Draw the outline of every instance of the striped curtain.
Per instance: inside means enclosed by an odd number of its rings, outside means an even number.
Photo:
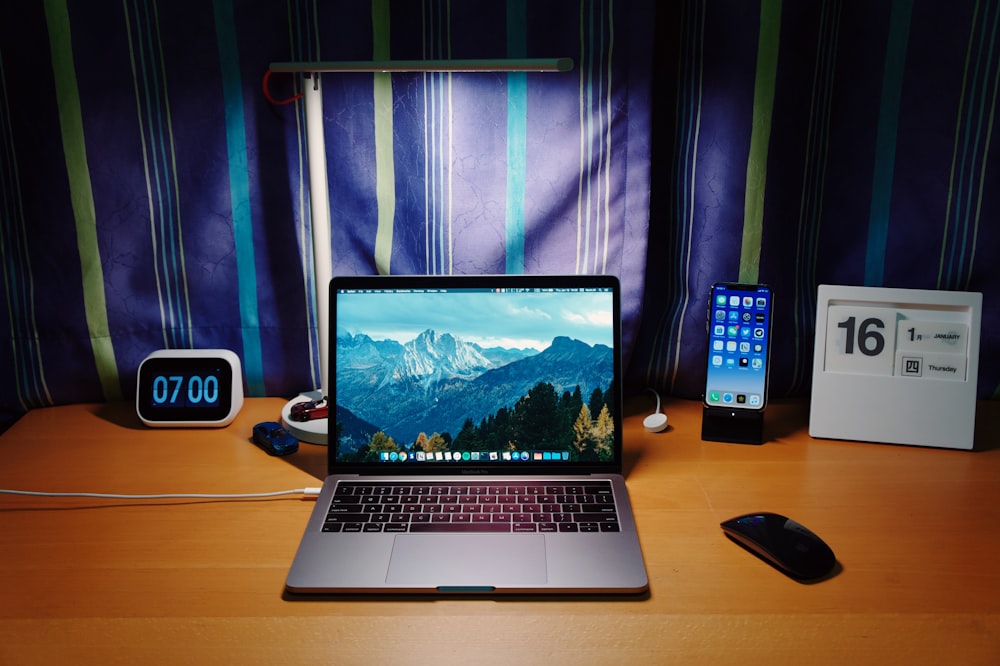
[[[241,355],[248,394],[290,396],[319,386],[309,190],[301,80],[291,75],[263,77],[271,62],[334,60],[571,57],[573,71],[554,74],[324,74],[323,87],[334,273],[614,273],[623,280],[628,349],[638,335],[649,213],[650,102],[654,3],[650,0],[419,2],[192,0],[42,0],[0,8],[0,208],[4,306],[0,311],[0,429],[31,407],[72,402],[132,399],[137,363],[156,348],[229,348]]]
[[[242,356],[249,394],[291,396],[319,385],[303,84],[295,75],[264,76],[270,62],[442,58],[570,57],[575,69],[559,74],[346,74],[322,78],[334,273],[614,273],[623,280],[628,393],[652,385],[667,394],[697,398],[704,380],[706,298],[711,282],[766,281],[776,294],[771,397],[809,395],[817,287],[820,283],[976,291],[984,293],[979,397],[1000,397],[1000,225],[996,122],[1000,72],[1000,0],[901,0],[785,2],[781,0],[508,0],[456,1],[41,0],[6,4],[0,11],[0,430],[32,406],[132,398],[138,361],[159,347],[225,347]]]
[[[775,291],[771,397],[808,395],[811,384],[817,285],[832,284],[977,291],[984,293],[978,397],[1000,397],[1000,273],[995,262],[1000,255],[1000,155],[994,130],[1000,86],[1000,1],[962,0],[947,3],[911,0],[784,2],[777,0],[687,0],[658,8],[655,86],[667,101],[655,107],[649,269],[642,329],[632,365],[633,381],[687,397],[699,397],[705,377],[707,293],[714,281],[765,282]]]

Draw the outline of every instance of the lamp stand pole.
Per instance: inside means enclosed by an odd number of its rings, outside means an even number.
[[[298,403],[324,399],[328,395],[329,349],[329,286],[332,276],[331,223],[323,115],[322,91],[319,73],[313,72],[305,83],[303,92],[305,108],[308,164],[310,185],[309,191],[310,201],[312,249],[315,280],[313,291],[316,299],[316,312],[318,335],[321,385],[318,389],[303,393],[289,401],[282,409],[282,421],[287,431],[301,441],[326,445],[328,441],[328,423],[335,418],[334,407],[330,406],[329,418],[306,421],[295,421],[290,418],[292,406]]]

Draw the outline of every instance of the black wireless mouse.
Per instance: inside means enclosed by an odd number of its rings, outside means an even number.
[[[727,536],[774,566],[790,577],[800,580],[812,580],[821,578],[832,572],[837,561],[832,549],[818,536],[802,525],[784,516],[773,513],[754,513],[733,518],[721,523],[721,527]]]

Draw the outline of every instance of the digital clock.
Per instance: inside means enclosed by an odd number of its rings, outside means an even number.
[[[137,375],[136,408],[138,416],[145,425],[153,427],[222,427],[232,422],[242,406],[243,400],[242,372],[240,359],[233,351],[222,349],[199,350],[159,350],[150,354],[140,364]]]

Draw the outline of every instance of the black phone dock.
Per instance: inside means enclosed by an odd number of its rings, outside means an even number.
[[[722,407],[712,407],[704,406],[703,410],[702,429],[701,439],[707,441],[712,441],[758,445],[764,443],[763,422],[764,411],[736,409],[730,409]]]

